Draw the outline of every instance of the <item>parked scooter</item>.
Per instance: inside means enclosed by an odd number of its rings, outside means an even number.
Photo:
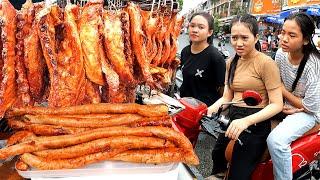
[[[230,105],[242,103],[245,103],[250,106],[254,106],[260,103],[261,99],[260,95],[252,91],[243,92],[242,101],[224,103],[219,109],[217,113],[210,117],[206,116],[207,110],[207,106],[200,101],[193,98],[181,98],[179,101],[185,106],[184,110],[174,116],[174,121],[177,126],[190,140],[194,146],[195,146],[200,130],[200,124],[202,130],[217,138],[218,133],[224,132],[227,128],[229,124],[229,120],[226,116],[222,115],[222,107],[226,105]],[[302,137],[298,139],[291,144],[292,154],[293,175],[294,179],[312,179],[310,178],[320,179],[320,125],[318,124],[311,130]],[[273,179],[273,175],[272,162],[267,150],[266,151],[262,158],[261,156],[261,161],[253,172],[252,177],[253,180]],[[234,140],[230,142],[226,150],[226,160],[231,159]],[[241,139],[237,140],[241,143]]]

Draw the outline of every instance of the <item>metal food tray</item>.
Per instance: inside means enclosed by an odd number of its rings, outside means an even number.
[[[133,163],[117,161],[106,161],[98,163],[92,164],[82,168],[76,169],[71,169],[49,170],[41,170],[33,169],[25,171],[21,171],[16,169],[21,176],[25,178],[52,178],[73,177],[97,176],[101,176],[115,174],[144,174],[161,173],[165,173],[172,170],[176,169],[178,167],[178,163],[170,163],[154,165],[153,164]]]

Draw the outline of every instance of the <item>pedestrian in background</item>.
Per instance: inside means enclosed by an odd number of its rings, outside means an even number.
[[[271,123],[269,119],[281,111],[283,106],[281,90],[281,82],[278,68],[275,62],[268,56],[258,51],[255,47],[258,42],[258,23],[254,16],[246,14],[242,16],[238,16],[231,21],[231,43],[237,54],[231,59],[227,63],[226,79],[223,96],[211,106],[208,109],[208,116],[218,111],[219,107],[223,104],[232,101],[236,102],[241,100],[243,92],[247,90],[253,90],[258,92],[262,96],[262,101],[259,105],[252,107],[245,104],[240,104],[234,105],[229,108],[229,117],[231,122],[225,134],[220,134],[212,153],[213,166],[212,175],[207,179],[214,179],[218,174],[223,175],[226,169],[227,163],[225,157],[225,151],[230,139],[236,140],[240,139],[241,143],[239,141],[235,141],[228,177],[227,179],[238,180],[249,180],[254,169],[259,162],[261,157],[267,146],[266,141],[267,137],[271,130]]]
[[[320,54],[314,44],[312,38],[315,31],[315,26],[312,18],[308,15],[304,13],[299,13],[289,16],[285,21],[280,36],[280,43],[282,48],[277,51],[275,60],[279,67],[282,81],[282,93],[285,100],[285,104],[283,108],[283,112],[286,116],[281,123],[272,130],[267,140],[269,151],[272,159],[274,176],[276,180],[288,180],[293,178],[292,171],[292,157],[290,144],[308,131],[313,128],[316,123],[320,121],[320,63]]]
[[[192,15],[190,19],[188,28],[190,41],[190,45],[184,48],[181,53],[181,66],[183,77],[183,81],[180,89],[180,93],[181,97],[193,97],[203,102],[208,105],[212,105],[215,101],[221,97],[222,91],[224,85],[225,65],[225,61],[223,57],[219,52],[212,44],[213,38],[213,34],[214,20],[212,16],[208,13],[204,12],[199,12]]]

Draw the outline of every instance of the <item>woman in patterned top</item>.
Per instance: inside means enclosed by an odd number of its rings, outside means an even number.
[[[292,171],[292,158],[290,144],[309,130],[319,121],[320,117],[320,54],[317,50],[312,40],[315,29],[313,19],[309,16],[303,13],[298,13],[290,16],[285,20],[280,37],[280,41],[281,49],[278,50],[275,59],[280,70],[280,74],[282,81],[282,92],[285,102],[283,112],[286,116],[282,122],[273,130],[268,137],[267,142],[269,150],[273,163],[273,169],[275,180],[288,180],[293,178]]]

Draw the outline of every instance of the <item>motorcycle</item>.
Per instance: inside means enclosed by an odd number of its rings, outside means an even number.
[[[225,132],[230,122],[228,118],[222,114],[223,112],[223,106],[228,105],[232,105],[241,103],[245,103],[250,106],[254,106],[260,103],[261,99],[260,95],[253,91],[244,91],[241,101],[224,103],[219,109],[218,112],[210,117],[206,116],[207,112],[207,106],[200,101],[190,97],[178,99],[185,109],[175,115],[173,119],[178,129],[186,135],[194,146],[196,145],[197,138],[201,130],[217,138],[218,134]],[[292,166],[294,179],[312,179],[310,178],[320,179],[320,126],[319,124],[291,144],[292,154]],[[271,158],[266,148],[266,151],[252,174],[251,178],[252,180],[273,179],[273,171]],[[225,154],[230,163],[234,141],[230,141]],[[241,140],[238,138],[239,143],[241,144]]]

